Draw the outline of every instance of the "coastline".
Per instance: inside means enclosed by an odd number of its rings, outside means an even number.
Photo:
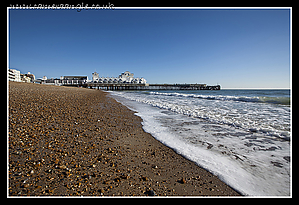
[[[100,90],[82,88],[66,87],[9,82],[9,177],[8,196],[137,196],[155,195],[160,196],[240,196],[240,194],[227,185],[218,178],[177,153],[154,138],[143,130],[140,117],[136,116],[133,111],[115,100],[106,93]]]

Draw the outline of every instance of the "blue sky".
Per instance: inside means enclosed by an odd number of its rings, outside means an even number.
[[[75,10],[9,10],[9,68],[16,68],[23,73],[32,72],[38,77],[47,76],[48,78],[66,75],[88,75],[91,79],[91,73],[96,70],[101,76],[117,77],[121,73],[127,70],[134,73],[136,77],[145,77],[149,83],[205,83],[210,85],[219,84],[224,88],[290,88],[290,11],[286,9],[270,10],[264,9],[252,10],[240,9],[226,10],[222,9],[170,10],[116,10],[83,10],[79,12]]]

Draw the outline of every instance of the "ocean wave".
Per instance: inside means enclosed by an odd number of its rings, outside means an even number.
[[[252,132],[257,133],[262,133],[269,137],[274,138],[281,140],[290,141],[290,131],[283,131],[279,129],[278,130],[269,125],[272,123],[261,124],[254,122],[254,117],[247,116],[245,120],[244,117],[245,116],[241,117],[240,113],[233,113],[228,114],[224,112],[220,109],[213,111],[208,111],[202,107],[203,108],[199,108],[195,107],[184,104],[177,103],[177,101],[170,102],[166,102],[158,101],[151,99],[130,98],[128,99],[147,104],[157,108],[169,110],[176,113],[209,121],[209,122],[223,125],[223,124],[242,129]]]
[[[153,92],[149,92],[150,95],[158,95],[169,96],[184,97],[197,98],[211,100],[230,101],[250,102],[255,103],[268,103],[273,104],[290,105],[290,98],[288,97],[260,97],[256,96],[252,97],[244,96],[232,96],[212,95],[200,95],[196,94],[176,93],[171,93]]]
[[[290,98],[288,97],[259,97],[259,101],[262,102],[275,104],[290,105]]]
[[[221,125],[227,125],[248,131],[254,133],[262,133],[266,136],[277,139],[289,141],[290,140],[289,119],[289,108],[285,106],[271,106],[268,102],[273,103],[277,101],[277,99],[266,97],[261,98],[255,97],[220,96],[214,95],[204,95],[198,94],[173,92],[169,93],[165,92],[144,92],[128,93],[120,92],[117,94],[130,100],[150,105],[154,107],[171,111],[180,114],[205,120],[209,122]],[[249,102],[244,104],[243,104],[235,102]],[[258,104],[261,100],[264,103]],[[211,104],[208,100],[212,100]],[[209,99],[207,100],[200,100],[202,99]]]

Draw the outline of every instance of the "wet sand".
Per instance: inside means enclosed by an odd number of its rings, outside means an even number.
[[[9,117],[8,121],[9,129],[9,173],[8,196],[144,196],[150,195],[161,196],[241,196],[237,192],[221,181],[215,176],[175,152],[155,139],[143,130],[141,123],[142,119],[134,114],[135,113],[116,101],[103,91],[83,88],[64,87],[23,83],[9,82]]]

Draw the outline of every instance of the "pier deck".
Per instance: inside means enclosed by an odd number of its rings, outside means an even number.
[[[64,86],[79,86],[88,88],[92,88],[104,90],[219,90],[221,89],[220,85],[211,86],[204,84],[142,84],[122,83],[86,83],[82,84],[64,84]]]

